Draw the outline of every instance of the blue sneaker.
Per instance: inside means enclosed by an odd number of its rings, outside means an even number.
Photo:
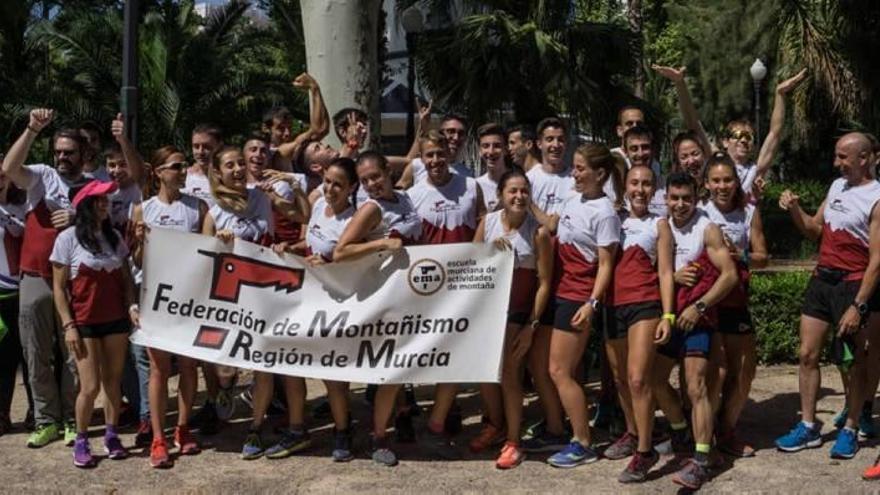
[[[812,429],[807,428],[803,422],[799,422],[791,431],[785,435],[776,439],[775,444],[779,450],[787,452],[796,452],[808,448],[816,448],[822,445],[818,424]]]
[[[842,428],[839,432],[836,440],[830,452],[830,457],[834,459],[849,459],[853,458],[859,449],[857,437],[857,432],[847,428]]]
[[[862,413],[860,414],[858,426],[859,428],[858,433],[859,439],[870,438],[874,438],[877,434],[874,424],[871,409],[863,409]]]
[[[572,468],[580,465],[594,462],[598,460],[599,456],[592,448],[584,446],[576,441],[571,441],[564,449],[550,457],[547,461],[551,466],[562,468]]]
[[[244,460],[252,460],[257,459],[264,455],[264,449],[261,437],[258,432],[249,432],[242,447],[241,458]]]
[[[848,416],[848,407],[845,407],[835,415],[833,419],[833,424],[836,429],[840,429],[844,427],[846,420]]]

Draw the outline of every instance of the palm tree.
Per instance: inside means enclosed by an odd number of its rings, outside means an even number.
[[[512,110],[518,122],[531,123],[551,114],[564,114],[596,136],[608,136],[617,108],[633,98],[628,85],[634,66],[630,61],[630,35],[624,26],[588,21],[567,0],[534,2],[510,0],[463,2],[466,12],[450,12],[451,2],[427,2],[434,19],[459,19],[455,25],[427,31],[418,36],[417,66],[420,79],[441,107],[463,112],[474,121],[500,118],[503,110]],[[398,8],[402,10],[414,2],[398,2]]]

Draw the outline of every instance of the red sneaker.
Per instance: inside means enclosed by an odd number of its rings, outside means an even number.
[[[167,446],[165,440],[162,438],[157,438],[152,441],[150,453],[150,463],[153,468],[169,468],[173,466],[173,463],[169,455]]]
[[[526,456],[517,443],[511,442],[506,442],[502,448],[499,456],[496,461],[496,467],[499,469],[510,469],[515,467],[522,463]]]
[[[880,457],[878,457],[873,465],[865,469],[861,477],[865,480],[876,480],[880,479]]]
[[[181,455],[195,455],[200,453],[200,448],[195,438],[189,430],[187,426],[178,425],[175,429],[174,438],[174,445],[178,448]]]
[[[478,453],[504,442],[506,435],[504,431],[487,422],[486,424],[478,435],[470,441],[469,446],[471,452]]]

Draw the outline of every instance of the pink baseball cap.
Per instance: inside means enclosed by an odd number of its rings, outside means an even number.
[[[92,196],[103,196],[116,191],[118,187],[116,183],[112,181],[108,182],[104,182],[97,180],[93,180],[85,185],[73,198],[72,205],[75,209],[85,199]]]

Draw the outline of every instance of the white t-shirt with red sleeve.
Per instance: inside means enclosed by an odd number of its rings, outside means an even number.
[[[54,168],[44,164],[24,166],[24,173],[28,177],[25,228],[21,260],[21,272],[50,279],[53,273],[48,259],[59,231],[52,226],[51,213],[62,209],[72,209],[71,202],[68,196],[70,187],[87,183],[90,179],[83,176],[74,184],[62,178]]]
[[[588,300],[592,291],[598,269],[598,249],[620,243],[621,221],[611,201],[605,196],[589,200],[580,194],[567,198],[561,210],[557,231],[556,274],[556,297],[572,301],[583,302]]]
[[[115,250],[101,233],[96,235],[101,248],[100,252],[94,253],[85,248],[76,238],[76,228],[68,228],[60,233],[55,242],[50,258],[51,262],[69,267],[69,285],[71,309],[76,323],[80,325],[91,325],[112,322],[128,318],[128,313],[123,296],[125,292],[123,266],[130,251],[117,232],[118,241]]]

